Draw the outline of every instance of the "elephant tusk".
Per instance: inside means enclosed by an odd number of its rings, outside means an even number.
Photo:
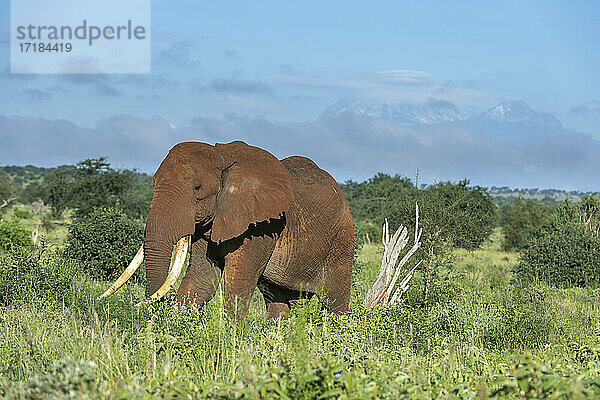
[[[150,297],[150,300],[157,300],[161,298],[169,291],[179,278],[183,269],[189,248],[189,236],[185,236],[178,240],[176,249],[175,256],[166,279],[162,286]]]
[[[144,258],[144,254],[143,245],[142,245],[133,259],[129,265],[126,269],[121,275],[102,295],[98,297],[98,300],[105,298],[113,294],[132,276],[142,263]]]

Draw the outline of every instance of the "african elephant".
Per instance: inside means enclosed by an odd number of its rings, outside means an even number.
[[[178,290],[180,302],[203,305],[213,297],[223,273],[225,277],[225,293],[228,307],[245,315],[253,292],[257,286],[264,296],[268,314],[275,318],[287,315],[290,306],[304,293],[308,297],[318,293],[330,311],[341,313],[348,311],[354,249],[354,231],[352,218],[340,187],[332,177],[308,158],[295,156],[279,160],[267,151],[238,141],[225,144],[212,145],[196,142],[179,143],[172,148],[154,175],[154,193],[147,221],[143,246],[125,272],[101,297],[114,293],[146,259],[147,293],[152,299],[159,299],[171,288],[181,274],[189,247],[191,251],[187,271]],[[171,265],[172,250],[176,243],[178,248]]]

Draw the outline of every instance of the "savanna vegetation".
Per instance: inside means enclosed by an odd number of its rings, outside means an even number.
[[[356,224],[357,242],[350,313],[340,317],[325,312],[316,297],[302,307],[294,308],[288,321],[267,321],[260,293],[255,292],[248,317],[239,321],[224,310],[222,288],[205,308],[175,306],[173,294],[164,301],[141,307],[135,305],[145,296],[143,272],[107,301],[95,300],[135,253],[143,232],[143,219],[152,196],[152,178],[134,171],[114,170],[103,158],[50,170],[27,167],[27,174],[16,166],[0,175],[0,201],[14,197],[0,214],[0,398],[18,399],[75,398],[208,398],[212,399],[443,398],[598,398],[600,394],[600,199],[596,194],[553,205],[522,199],[499,204],[487,189],[470,185],[468,181],[418,185],[408,178],[380,174],[365,182],[347,182],[343,188]],[[414,202],[419,203],[423,245],[407,267],[423,260],[399,306],[365,309],[361,303],[376,277],[382,257],[381,224],[387,218],[393,230],[400,224],[415,228]],[[38,226],[42,239],[34,246],[30,233]]]

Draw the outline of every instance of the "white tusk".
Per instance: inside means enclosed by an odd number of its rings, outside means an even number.
[[[189,248],[189,236],[185,236],[177,241],[176,253],[168,274],[163,284],[150,298],[150,300],[157,300],[163,297],[172,287],[177,281],[183,269]]]
[[[144,254],[143,245],[142,245],[133,259],[129,265],[119,278],[100,296],[98,298],[99,300],[108,297],[114,293],[132,276],[142,263],[144,258]]]

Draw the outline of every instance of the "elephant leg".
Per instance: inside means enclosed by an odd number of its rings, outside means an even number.
[[[210,262],[207,258],[207,243],[205,239],[193,238],[192,241],[190,259],[186,274],[178,290],[178,297],[182,303],[193,303],[202,306],[208,302],[214,295],[219,284],[221,276],[221,270]]]
[[[342,229],[336,236],[333,241],[325,262],[321,297],[329,311],[339,314],[346,313],[349,309],[349,304],[350,290],[352,275],[352,270],[354,259],[354,232],[347,229]]]
[[[285,319],[288,317],[291,307],[297,304],[301,298],[310,299],[313,294],[308,292],[304,293],[284,287],[273,282],[262,276],[259,280],[258,287],[263,295],[265,302],[267,314],[270,318],[277,319]]]
[[[262,275],[275,246],[275,238],[270,236],[251,236],[253,237],[243,239],[243,243],[225,256],[225,272],[226,304],[229,309],[234,311],[238,317],[243,317],[247,312],[250,301],[256,287],[260,276]]]

